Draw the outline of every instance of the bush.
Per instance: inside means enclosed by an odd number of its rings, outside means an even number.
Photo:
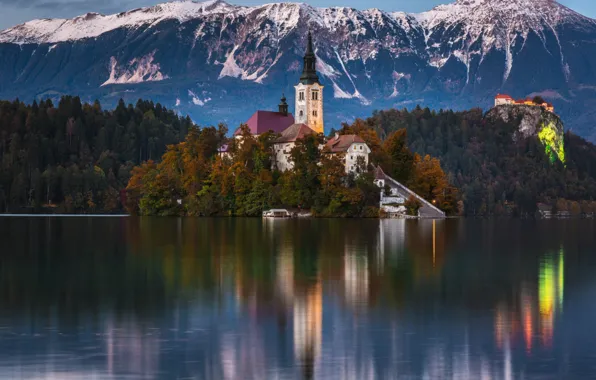
[[[543,104],[547,102],[540,96],[536,96],[533,98],[533,102],[536,104]]]
[[[422,204],[415,196],[411,195],[407,200],[404,205],[406,207],[408,215],[413,216],[418,216],[418,212],[419,210],[422,206]]]

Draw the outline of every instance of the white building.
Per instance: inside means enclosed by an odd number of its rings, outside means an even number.
[[[293,163],[291,159],[291,151],[295,146],[297,140],[311,134],[316,134],[316,132],[304,124],[293,124],[281,133],[281,136],[276,141],[274,145],[274,154],[275,160],[274,165],[281,171],[291,170],[293,167]]]
[[[295,116],[289,113],[285,96],[282,96],[277,112],[257,110],[246,123],[251,134],[257,136],[266,132],[271,131],[280,135],[273,145],[274,157],[273,167],[281,171],[293,169],[293,163],[291,159],[291,151],[296,145],[296,141],[312,134],[324,134],[324,98],[323,94],[324,86],[320,83],[316,68],[316,57],[314,53],[312,37],[309,31],[306,51],[304,57],[304,64],[299,83],[295,87]],[[320,148],[332,154],[339,154],[343,157],[346,173],[357,172],[367,169],[371,150],[358,135],[337,135],[328,141]],[[219,153],[222,157],[229,154],[228,147],[224,145]],[[236,138],[241,138],[241,128],[235,131]]]
[[[512,97],[508,95],[498,94],[495,98],[495,107],[501,105],[506,105],[513,104],[516,102],[515,101]]]
[[[361,137],[357,135],[340,135],[336,134],[333,138],[329,139],[326,143],[326,148],[333,154],[339,154],[343,155],[344,164],[346,173],[355,172],[366,171],[369,163],[369,156],[371,150]]]

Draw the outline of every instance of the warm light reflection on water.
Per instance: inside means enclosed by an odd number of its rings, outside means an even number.
[[[137,219],[68,218],[0,220],[3,259],[0,268],[0,378],[31,379],[162,379],[185,378],[214,379],[445,379],[589,378],[593,374],[596,333],[591,327],[596,313],[591,297],[596,287],[593,252],[596,245],[594,221],[489,221],[467,220],[425,221],[381,220]]]

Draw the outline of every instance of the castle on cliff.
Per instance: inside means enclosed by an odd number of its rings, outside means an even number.
[[[530,98],[525,99],[515,100],[511,96],[502,94],[498,94],[495,98],[495,107],[501,105],[518,105],[537,106],[541,107],[547,111],[554,113],[554,107],[551,103],[545,102],[541,103],[537,103],[532,99],[528,99]]]

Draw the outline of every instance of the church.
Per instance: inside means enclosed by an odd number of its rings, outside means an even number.
[[[295,87],[295,117],[288,110],[287,100],[283,94],[277,112],[260,110],[255,112],[246,123],[251,133],[256,136],[271,131],[280,135],[276,140],[274,146],[274,166],[281,171],[291,170],[293,166],[291,160],[290,153],[297,140],[311,134],[324,134],[324,88],[319,79],[316,69],[316,60],[311,33],[309,31],[306,49],[303,61],[303,70],[298,83]],[[330,154],[338,154],[343,156],[346,173],[356,172],[359,166],[358,162],[364,163],[365,167],[368,166],[371,150],[358,135],[336,135],[325,142]],[[239,136],[241,129],[237,129],[234,135]]]

